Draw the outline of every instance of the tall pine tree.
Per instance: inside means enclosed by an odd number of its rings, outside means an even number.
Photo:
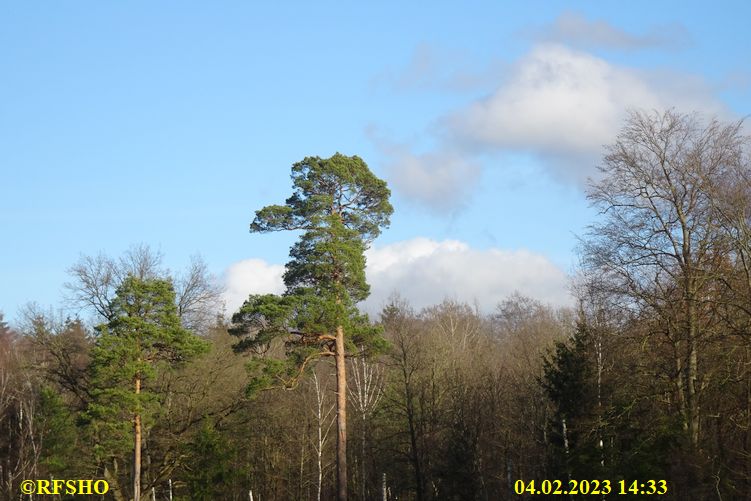
[[[175,301],[175,293],[170,281],[157,279],[140,279],[129,275],[118,289],[113,304],[113,315],[109,322],[98,327],[100,334],[92,354],[92,364],[95,392],[89,411],[97,432],[99,457],[107,464],[116,457],[117,451],[127,447],[128,427],[132,432],[133,464],[132,472],[133,501],[139,501],[141,489],[141,452],[144,427],[153,419],[157,409],[157,396],[147,385],[159,369],[175,367],[207,349],[206,343],[181,326]]]
[[[232,333],[244,337],[237,345],[237,350],[265,351],[276,338],[284,338],[287,356],[283,361],[257,360],[254,367],[258,370],[252,388],[280,382],[290,386],[309,363],[326,356],[335,357],[337,378],[337,494],[340,501],[347,499],[346,429],[346,387],[345,354],[361,346],[376,350],[385,344],[379,330],[371,325],[367,317],[358,312],[355,305],[369,296],[369,287],[365,279],[365,251],[368,245],[389,222],[393,209],[389,201],[390,192],[385,182],[374,176],[363,160],[356,156],[348,157],[337,153],[330,158],[308,157],[292,166],[292,177],[294,192],[284,205],[271,205],[258,210],[249,231],[262,233],[285,230],[302,231],[301,236],[291,249],[284,277],[286,292],[281,296],[271,295],[251,296],[234,316]]]

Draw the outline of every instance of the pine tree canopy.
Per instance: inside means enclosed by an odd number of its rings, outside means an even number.
[[[363,160],[356,156],[348,157],[338,153],[330,158],[308,157],[293,165],[291,175],[294,191],[284,205],[271,205],[258,210],[249,231],[261,233],[286,230],[301,231],[300,239],[292,246],[284,277],[286,292],[282,295],[252,295],[234,316],[232,334],[242,338],[235,348],[239,351],[265,352],[275,338],[284,337],[290,364],[284,369],[290,375],[315,356],[332,354],[333,332],[339,325],[346,333],[346,342],[350,348],[355,345],[377,350],[383,343],[379,330],[371,326],[366,316],[359,313],[355,305],[369,296],[369,288],[365,276],[365,249],[388,223],[393,210],[389,200],[390,192],[385,182],[374,175]]]

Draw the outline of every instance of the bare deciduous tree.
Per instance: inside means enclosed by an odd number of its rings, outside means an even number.
[[[142,244],[131,247],[118,261],[102,253],[95,256],[81,256],[78,262],[68,269],[72,281],[63,284],[68,293],[67,299],[74,305],[83,308],[90,308],[104,320],[109,321],[112,317],[112,302],[115,296],[116,289],[129,274],[141,279],[154,278],[163,274],[161,253],[152,251],[147,245]]]
[[[9,499],[17,497],[19,481],[27,478],[35,478],[42,449],[42,439],[36,417],[38,408],[37,397],[31,374],[23,369],[18,349],[20,344],[9,335],[0,337],[0,402],[0,422],[2,429],[0,441],[0,494],[4,494]]]
[[[323,449],[328,439],[329,433],[335,421],[335,403],[328,404],[327,396],[328,394],[326,382],[322,384],[315,370],[313,373],[313,384],[316,399],[313,411],[316,422],[316,429],[317,433],[316,440],[313,446],[316,454],[317,466],[317,481],[316,500],[321,500],[324,467],[323,462]]]
[[[130,247],[119,260],[101,253],[95,256],[83,256],[68,271],[72,280],[64,284],[69,302],[76,307],[92,310],[98,317],[98,321],[110,321],[113,315],[112,304],[117,288],[128,275],[141,279],[158,278],[167,278],[173,282],[177,299],[178,313],[184,326],[196,332],[204,332],[214,321],[221,308],[221,288],[209,272],[206,264],[200,256],[193,256],[187,269],[175,276],[162,266],[163,255],[146,245],[142,244]]]
[[[426,308],[422,314],[440,334],[446,338],[456,349],[464,351],[476,341],[480,333],[482,324],[479,313],[479,308],[476,304],[474,309],[465,303],[461,303],[453,300],[446,299],[437,306]]]
[[[185,327],[196,332],[203,332],[216,321],[216,315],[220,312],[221,304],[221,294],[222,290],[210,273],[204,260],[199,256],[193,256],[187,269],[175,277],[174,284],[177,299],[178,313]]]
[[[661,327],[674,352],[674,382],[684,426],[693,445],[698,443],[700,431],[700,404],[702,387],[699,350],[711,333],[710,316],[701,314],[703,310],[711,307],[711,291],[719,277],[720,267],[728,252],[719,224],[720,214],[714,201],[724,179],[729,178],[741,152],[740,122],[724,124],[714,120],[704,123],[697,116],[668,111],[663,113],[632,112],[613,145],[609,146],[601,168],[603,178],[590,186],[588,197],[603,215],[603,221],[591,226],[584,248],[585,265],[598,279],[596,283],[606,294],[620,299],[621,309],[632,314],[650,310],[662,319]]]
[[[361,434],[361,448],[360,467],[361,499],[366,499],[366,471],[365,467],[366,455],[367,420],[378,404],[383,394],[384,382],[384,371],[382,366],[368,361],[363,358],[354,358],[351,363],[352,367],[350,371],[352,383],[348,387],[350,401],[356,408],[360,416]]]

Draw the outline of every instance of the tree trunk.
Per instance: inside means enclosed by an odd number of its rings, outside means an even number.
[[[699,443],[700,427],[700,418],[699,397],[696,386],[698,370],[698,356],[697,341],[695,337],[689,340],[688,386],[689,398],[689,405],[690,419],[689,426],[691,443],[694,447],[698,447]]]
[[[566,467],[568,478],[571,481],[571,473],[569,465],[570,461],[570,450],[569,446],[568,433],[566,419],[562,417],[562,432],[564,444],[564,448],[566,461]]]
[[[134,416],[134,455],[133,478],[133,501],[140,501],[141,479],[141,418],[140,414],[137,410]],[[141,381],[140,377],[136,375],[135,382],[135,393],[137,397],[140,393]]]
[[[366,475],[365,464],[366,458],[365,454],[366,448],[366,416],[364,412],[362,415],[361,448],[361,490],[361,500],[364,501],[366,498]]]
[[[406,369],[403,368],[405,380],[405,391],[407,416],[409,431],[411,452],[410,457],[413,467],[415,476],[417,501],[423,501],[424,497],[423,492],[423,479],[418,448],[417,432],[416,428],[414,406],[411,390],[410,383],[406,374]]]
[[[117,475],[113,475],[109,469],[106,464],[104,467],[103,474],[104,479],[105,479],[110,487],[110,490],[115,501],[125,501],[125,498],[122,492],[121,488],[121,484],[119,483]]]
[[[318,436],[317,459],[317,491],[316,500],[321,501],[322,483],[323,472],[322,463],[322,451],[323,445],[321,412],[320,393],[318,396],[319,400],[318,407],[319,414],[318,415]]]
[[[323,472],[322,457],[324,443],[328,435],[329,426],[326,426],[326,432],[323,431],[324,423],[328,418],[329,412],[324,414],[323,410],[324,402],[324,394],[319,382],[316,373],[313,371],[313,379],[315,384],[316,398],[316,407],[317,435],[317,443],[314,449],[316,450],[317,468],[316,500],[321,501],[322,485]]]
[[[682,423],[682,427],[685,432],[688,432],[689,428],[689,414],[686,395],[684,371],[685,372],[681,340],[680,338],[675,341],[675,345],[674,349],[675,353],[676,375],[676,387],[678,396],[678,400]]]
[[[687,301],[686,310],[688,323],[687,336],[687,377],[686,377],[688,408],[688,414],[689,420],[688,425],[691,443],[693,447],[698,447],[699,442],[700,422],[699,395],[697,390],[698,368],[698,322],[695,301],[696,296],[695,287],[691,284],[687,297]]]
[[[347,501],[347,458],[346,447],[347,443],[346,422],[346,410],[347,390],[345,358],[344,335],[343,327],[339,325],[336,330],[336,363],[337,385],[337,497],[338,501]]]
[[[603,435],[603,416],[602,393],[602,376],[604,368],[603,363],[602,331],[598,326],[595,331],[596,335],[595,339],[595,343],[597,366],[597,406],[598,410],[597,421],[597,433],[598,445],[600,452],[600,464],[603,469],[605,465],[605,457]]]

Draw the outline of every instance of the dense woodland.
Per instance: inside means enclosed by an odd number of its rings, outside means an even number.
[[[587,196],[601,214],[580,239],[581,265],[571,280],[575,306],[561,310],[516,293],[488,312],[454,299],[418,311],[397,293],[376,317],[368,318],[347,307],[367,295],[367,285],[356,280],[329,305],[323,296],[315,236],[292,249],[285,297],[255,296],[238,312],[223,312],[220,291],[199,258],[179,274],[164,270],[160,256],[145,246],[134,247],[123,256],[85,256],[71,266],[63,313],[30,305],[12,326],[0,318],[0,486],[3,499],[21,499],[19,481],[29,478],[105,478],[111,484],[107,499],[129,500],[137,489],[143,499],[248,500],[341,499],[336,462],[346,461],[346,496],[356,500],[485,500],[546,498],[513,492],[517,480],[567,479],[626,481],[668,480],[667,499],[751,499],[751,151],[741,123],[723,123],[670,111],[662,113],[632,113],[602,159],[600,176],[591,183]],[[317,310],[335,304],[328,312],[346,336],[346,456],[337,458],[337,377],[334,332],[302,333],[303,327],[329,328],[328,320],[310,320]],[[344,241],[356,272],[361,252],[387,221],[390,205],[367,206],[386,215],[366,222],[339,217]],[[285,223],[284,205],[258,212],[251,231],[311,229]],[[286,204],[303,211],[306,184]],[[313,170],[299,171],[297,181],[311,181]],[[134,462],[134,443],[140,444],[140,460]]]

